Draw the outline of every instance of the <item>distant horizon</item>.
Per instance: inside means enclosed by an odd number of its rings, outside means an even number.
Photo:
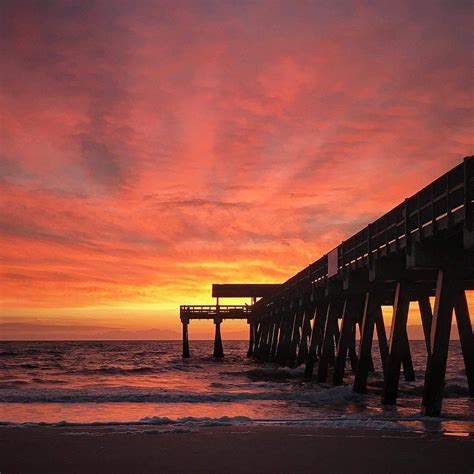
[[[172,338],[95,338],[73,338],[69,339],[55,338],[45,339],[47,338],[37,339],[31,338],[25,339],[21,338],[13,339],[6,339],[0,338],[0,342],[42,342],[69,342],[108,341],[168,341],[173,342],[177,341],[181,342],[181,336],[176,335]],[[423,329],[422,325],[408,325],[407,328],[410,341],[424,341]],[[233,337],[226,337],[225,326],[222,330],[222,337],[223,341],[248,341],[248,334],[241,333],[243,334],[239,337],[235,337],[235,333],[231,333]],[[212,328],[208,331],[209,335],[205,337],[192,337],[192,331],[190,331],[190,341],[213,341],[214,339]],[[457,325],[453,323],[450,340],[455,341],[459,341],[459,336],[457,330]],[[390,336],[390,325],[386,328],[388,339]],[[377,340],[377,335],[375,331],[374,340]]]

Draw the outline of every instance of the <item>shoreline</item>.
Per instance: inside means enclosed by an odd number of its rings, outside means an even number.
[[[474,436],[447,436],[440,433],[300,426],[273,425],[269,426],[244,424],[229,426],[161,426],[151,425],[133,426],[129,425],[75,426],[0,426],[0,471],[5,474],[28,472],[80,473],[109,472],[119,473],[162,472],[170,473],[189,472],[217,473],[226,472],[252,473],[265,472],[280,473],[296,472],[407,473],[472,472],[474,468]]]

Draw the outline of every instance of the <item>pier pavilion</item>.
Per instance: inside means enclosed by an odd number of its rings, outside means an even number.
[[[184,305],[180,306],[180,317],[182,325],[183,343],[183,358],[190,358],[189,337],[188,327],[191,320],[213,320],[215,327],[214,349],[213,353],[214,357],[223,357],[224,355],[221,334],[221,323],[225,320],[246,320],[249,325],[249,344],[248,355],[252,355],[255,338],[255,326],[252,322],[250,317],[251,313],[251,305],[255,304],[258,298],[269,296],[277,290],[280,285],[272,284],[245,284],[212,284],[212,297],[216,298],[216,305]],[[250,305],[220,305],[220,298],[250,298]]]

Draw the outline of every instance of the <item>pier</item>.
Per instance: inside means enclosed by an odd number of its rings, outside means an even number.
[[[214,349],[213,356],[219,358],[224,356],[221,334],[221,323],[225,320],[235,320],[237,319],[246,320],[249,325],[249,346],[248,355],[252,355],[255,338],[255,326],[251,319],[251,306],[256,303],[257,298],[271,295],[281,286],[277,284],[250,284],[212,284],[212,297],[216,298],[216,305],[184,305],[180,306],[180,317],[182,325],[183,343],[183,358],[190,358],[190,352],[188,327],[191,320],[213,320],[215,327]],[[223,305],[219,304],[220,298],[251,298],[251,305]]]
[[[415,376],[407,331],[409,304],[418,304],[424,335],[427,359],[421,404],[424,414],[437,417],[441,412],[451,327],[454,316],[460,341],[470,397],[474,397],[474,337],[465,291],[474,289],[474,231],[473,226],[474,172],[474,156],[468,156],[458,165],[349,238],[282,284],[268,289],[268,293],[255,296],[250,306],[181,306],[181,319],[183,326],[183,357],[189,357],[187,326],[190,319],[213,319],[216,326],[214,356],[223,356],[220,328],[223,319],[246,319],[250,327],[249,354],[259,359],[290,367],[305,365],[305,377],[316,376],[318,382],[331,382],[335,385],[343,384],[347,362],[354,375],[353,391],[360,393],[366,392],[368,379],[374,368],[373,357],[378,357],[383,368],[383,386],[381,404],[396,405],[401,372],[406,380],[414,380]],[[392,329],[388,337],[382,314],[382,306],[392,307]],[[378,338],[379,354],[373,354],[372,345],[375,330]]]

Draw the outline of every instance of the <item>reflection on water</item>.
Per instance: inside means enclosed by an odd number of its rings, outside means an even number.
[[[192,358],[184,360],[180,357],[181,344],[174,341],[114,341],[110,342],[70,342],[0,343],[0,422],[56,422],[64,420],[77,423],[110,422],[130,422],[151,417],[176,420],[185,417],[201,418],[246,417],[259,422],[316,423],[322,426],[369,427],[380,429],[402,429],[428,432],[437,431],[458,435],[474,432],[474,401],[469,398],[458,342],[451,345],[442,418],[435,419],[419,416],[425,357],[424,343],[415,341],[411,345],[417,376],[417,382],[400,381],[400,396],[397,406],[381,406],[381,367],[376,358],[376,372],[370,377],[369,394],[365,396],[354,394],[349,385],[353,379],[350,373],[346,378],[346,386],[338,387],[302,379],[303,368],[291,370],[257,362],[245,357],[246,341],[225,342],[226,357],[219,361],[211,357],[212,345],[210,341],[192,342]]]

